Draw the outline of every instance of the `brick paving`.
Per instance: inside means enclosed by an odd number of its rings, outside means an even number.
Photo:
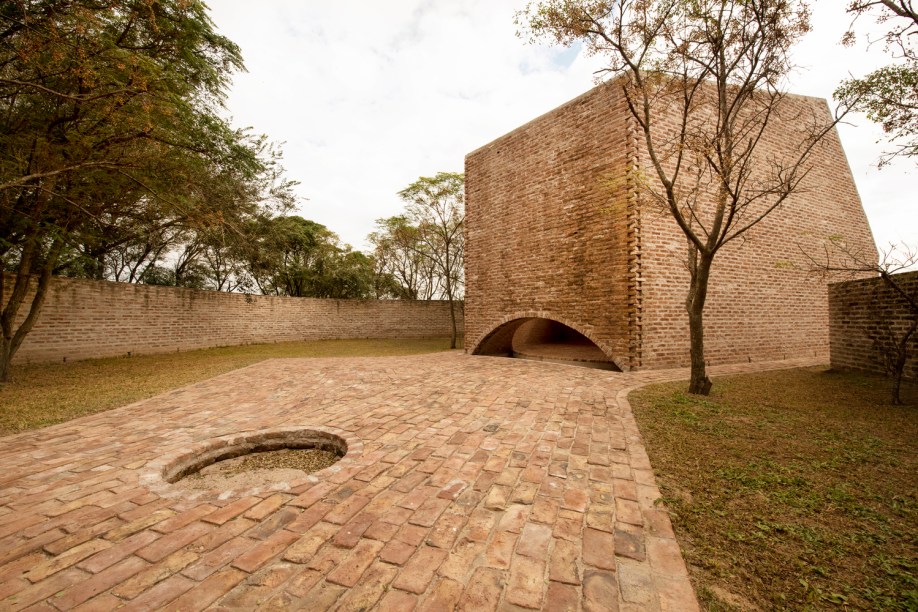
[[[625,395],[645,383],[686,377],[686,370],[616,373],[526,361],[445,353],[414,357],[351,359],[281,359],[267,361],[115,410],[4,439],[0,457],[0,609],[67,610],[329,609],[344,610],[694,610],[698,605],[666,513],[653,503],[660,495]],[[306,428],[339,434],[350,445],[346,458],[309,478],[245,491],[191,492],[161,480],[162,467],[219,439]],[[716,374],[812,364],[804,360],[712,368]]]

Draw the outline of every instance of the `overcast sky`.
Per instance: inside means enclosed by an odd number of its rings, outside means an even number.
[[[210,0],[211,16],[220,31],[241,46],[248,72],[236,75],[227,106],[236,126],[250,126],[283,145],[287,175],[301,183],[299,213],[328,227],[357,249],[367,249],[366,237],[377,219],[400,213],[403,206],[396,193],[421,176],[430,176],[439,171],[463,171],[464,155],[592,88],[597,59],[584,57],[577,49],[528,45],[516,36],[514,12],[523,8],[527,0],[263,0]],[[878,171],[876,161],[884,147],[880,130],[861,116],[839,130],[874,236],[881,248],[890,242],[905,241],[918,245],[918,209],[915,205],[915,162],[901,162]],[[862,75],[887,61],[880,45],[847,49],[837,43],[849,22],[840,0],[817,0],[814,8],[813,31],[797,49],[797,63],[802,67],[793,77],[792,92],[829,98],[840,80],[849,74]],[[865,20],[857,29],[864,33],[872,24]]]

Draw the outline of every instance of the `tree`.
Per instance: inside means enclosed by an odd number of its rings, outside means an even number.
[[[199,254],[196,259],[206,281],[206,286],[212,290],[219,291],[234,292],[248,288],[251,282],[244,265],[245,240],[249,237],[226,229],[223,225],[217,225],[209,230],[200,232],[196,238],[200,246]]]
[[[887,288],[891,290],[891,300],[900,303],[909,314],[904,327],[884,316],[880,309],[872,310],[873,322],[870,332],[875,350],[884,357],[886,374],[892,378],[890,388],[890,402],[895,405],[903,405],[900,394],[901,384],[906,365],[918,338],[918,288],[913,284],[904,283],[901,273],[914,269],[918,262],[918,249],[911,248],[904,244],[890,246],[877,260],[872,252],[865,254],[855,249],[840,239],[833,239],[830,246],[826,248],[824,261],[819,262],[812,258],[813,270],[824,277],[848,276],[854,278],[879,276]],[[876,296],[880,300],[889,300],[890,296]]]
[[[880,23],[890,23],[890,29],[884,38],[885,49],[892,55],[896,62],[878,69],[861,78],[851,78],[842,83],[835,93],[835,98],[855,110],[865,112],[870,120],[880,124],[892,143],[898,143],[894,150],[884,153],[879,162],[880,167],[889,163],[898,156],[918,157],[918,49],[915,45],[915,38],[918,34],[918,9],[914,8],[912,0],[857,0],[849,3],[847,10],[856,20],[863,16],[872,16]],[[857,38],[852,27],[845,35],[843,44],[853,45]]]
[[[833,129],[835,122],[821,123],[815,117],[787,117],[793,108],[785,99],[782,80],[791,68],[788,52],[793,44],[810,29],[807,3],[788,0],[552,0],[531,5],[516,17],[536,37],[546,37],[562,45],[582,41],[588,51],[609,60],[603,76],[613,76],[624,95],[650,167],[634,171],[643,197],[657,204],[671,216],[686,238],[689,287],[685,305],[690,327],[691,393],[708,394],[712,384],[705,371],[703,316],[712,264],[722,248],[738,239],[786,201],[799,187],[808,172],[810,155],[821,139]],[[781,114],[787,149],[777,154],[765,151],[766,132]]]
[[[339,246],[325,268],[325,273],[321,280],[325,281],[317,289],[317,297],[322,297],[330,299],[367,299],[372,297],[373,277],[373,262],[371,257],[359,251],[352,250],[349,245]]]
[[[416,229],[416,242],[410,248],[431,262],[442,280],[444,292],[449,304],[451,320],[451,349],[457,346],[456,300],[462,293],[464,261],[464,176],[460,173],[439,172],[433,177],[421,177],[398,194],[406,204],[406,216]]]
[[[0,268],[17,273],[10,290],[0,274],[0,294],[7,300],[0,315],[0,381],[8,380],[10,361],[40,313],[52,272],[62,266],[61,258],[79,253],[86,271],[98,277],[106,255],[168,227],[231,221],[262,205],[290,205],[290,183],[282,180],[278,159],[264,139],[233,129],[218,115],[231,72],[243,68],[238,47],[215,32],[202,2],[178,0],[68,0],[11,0],[0,4]],[[32,301],[25,306],[32,278],[36,279]]]
[[[250,231],[247,270],[262,293],[287,296],[344,299],[364,299],[370,296],[372,282],[372,263],[366,255],[352,251],[349,246],[340,244],[339,237],[323,225],[299,216],[283,216],[259,220]]]
[[[422,243],[419,230],[404,214],[376,220],[377,231],[370,234],[367,239],[373,246],[373,256],[377,268],[376,273],[377,297],[391,297],[401,299],[422,300],[430,300],[439,293],[444,286],[432,258],[428,256],[426,244]]]

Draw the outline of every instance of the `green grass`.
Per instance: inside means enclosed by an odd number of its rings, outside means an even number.
[[[0,435],[7,435],[59,423],[114,408],[159,394],[165,391],[208,378],[270,358],[287,357],[348,357],[409,355],[448,350],[449,339],[423,339],[419,340],[334,340],[236,346],[166,354],[89,360],[64,363],[13,366],[11,383],[0,384]]]
[[[807,368],[716,379],[713,396],[703,398],[684,394],[685,383],[658,385],[638,390],[630,399],[700,600],[706,610],[760,609],[791,610],[918,610],[918,388],[911,384],[902,389],[907,406],[889,406],[887,378]]]

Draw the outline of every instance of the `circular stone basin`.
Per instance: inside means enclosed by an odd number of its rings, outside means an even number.
[[[232,488],[254,486],[302,477],[307,473],[328,467],[343,457],[348,452],[348,445],[344,439],[331,432],[308,430],[264,432],[235,437],[230,441],[218,441],[193,453],[184,455],[167,464],[163,469],[162,476],[167,483],[178,483],[195,489]]]

